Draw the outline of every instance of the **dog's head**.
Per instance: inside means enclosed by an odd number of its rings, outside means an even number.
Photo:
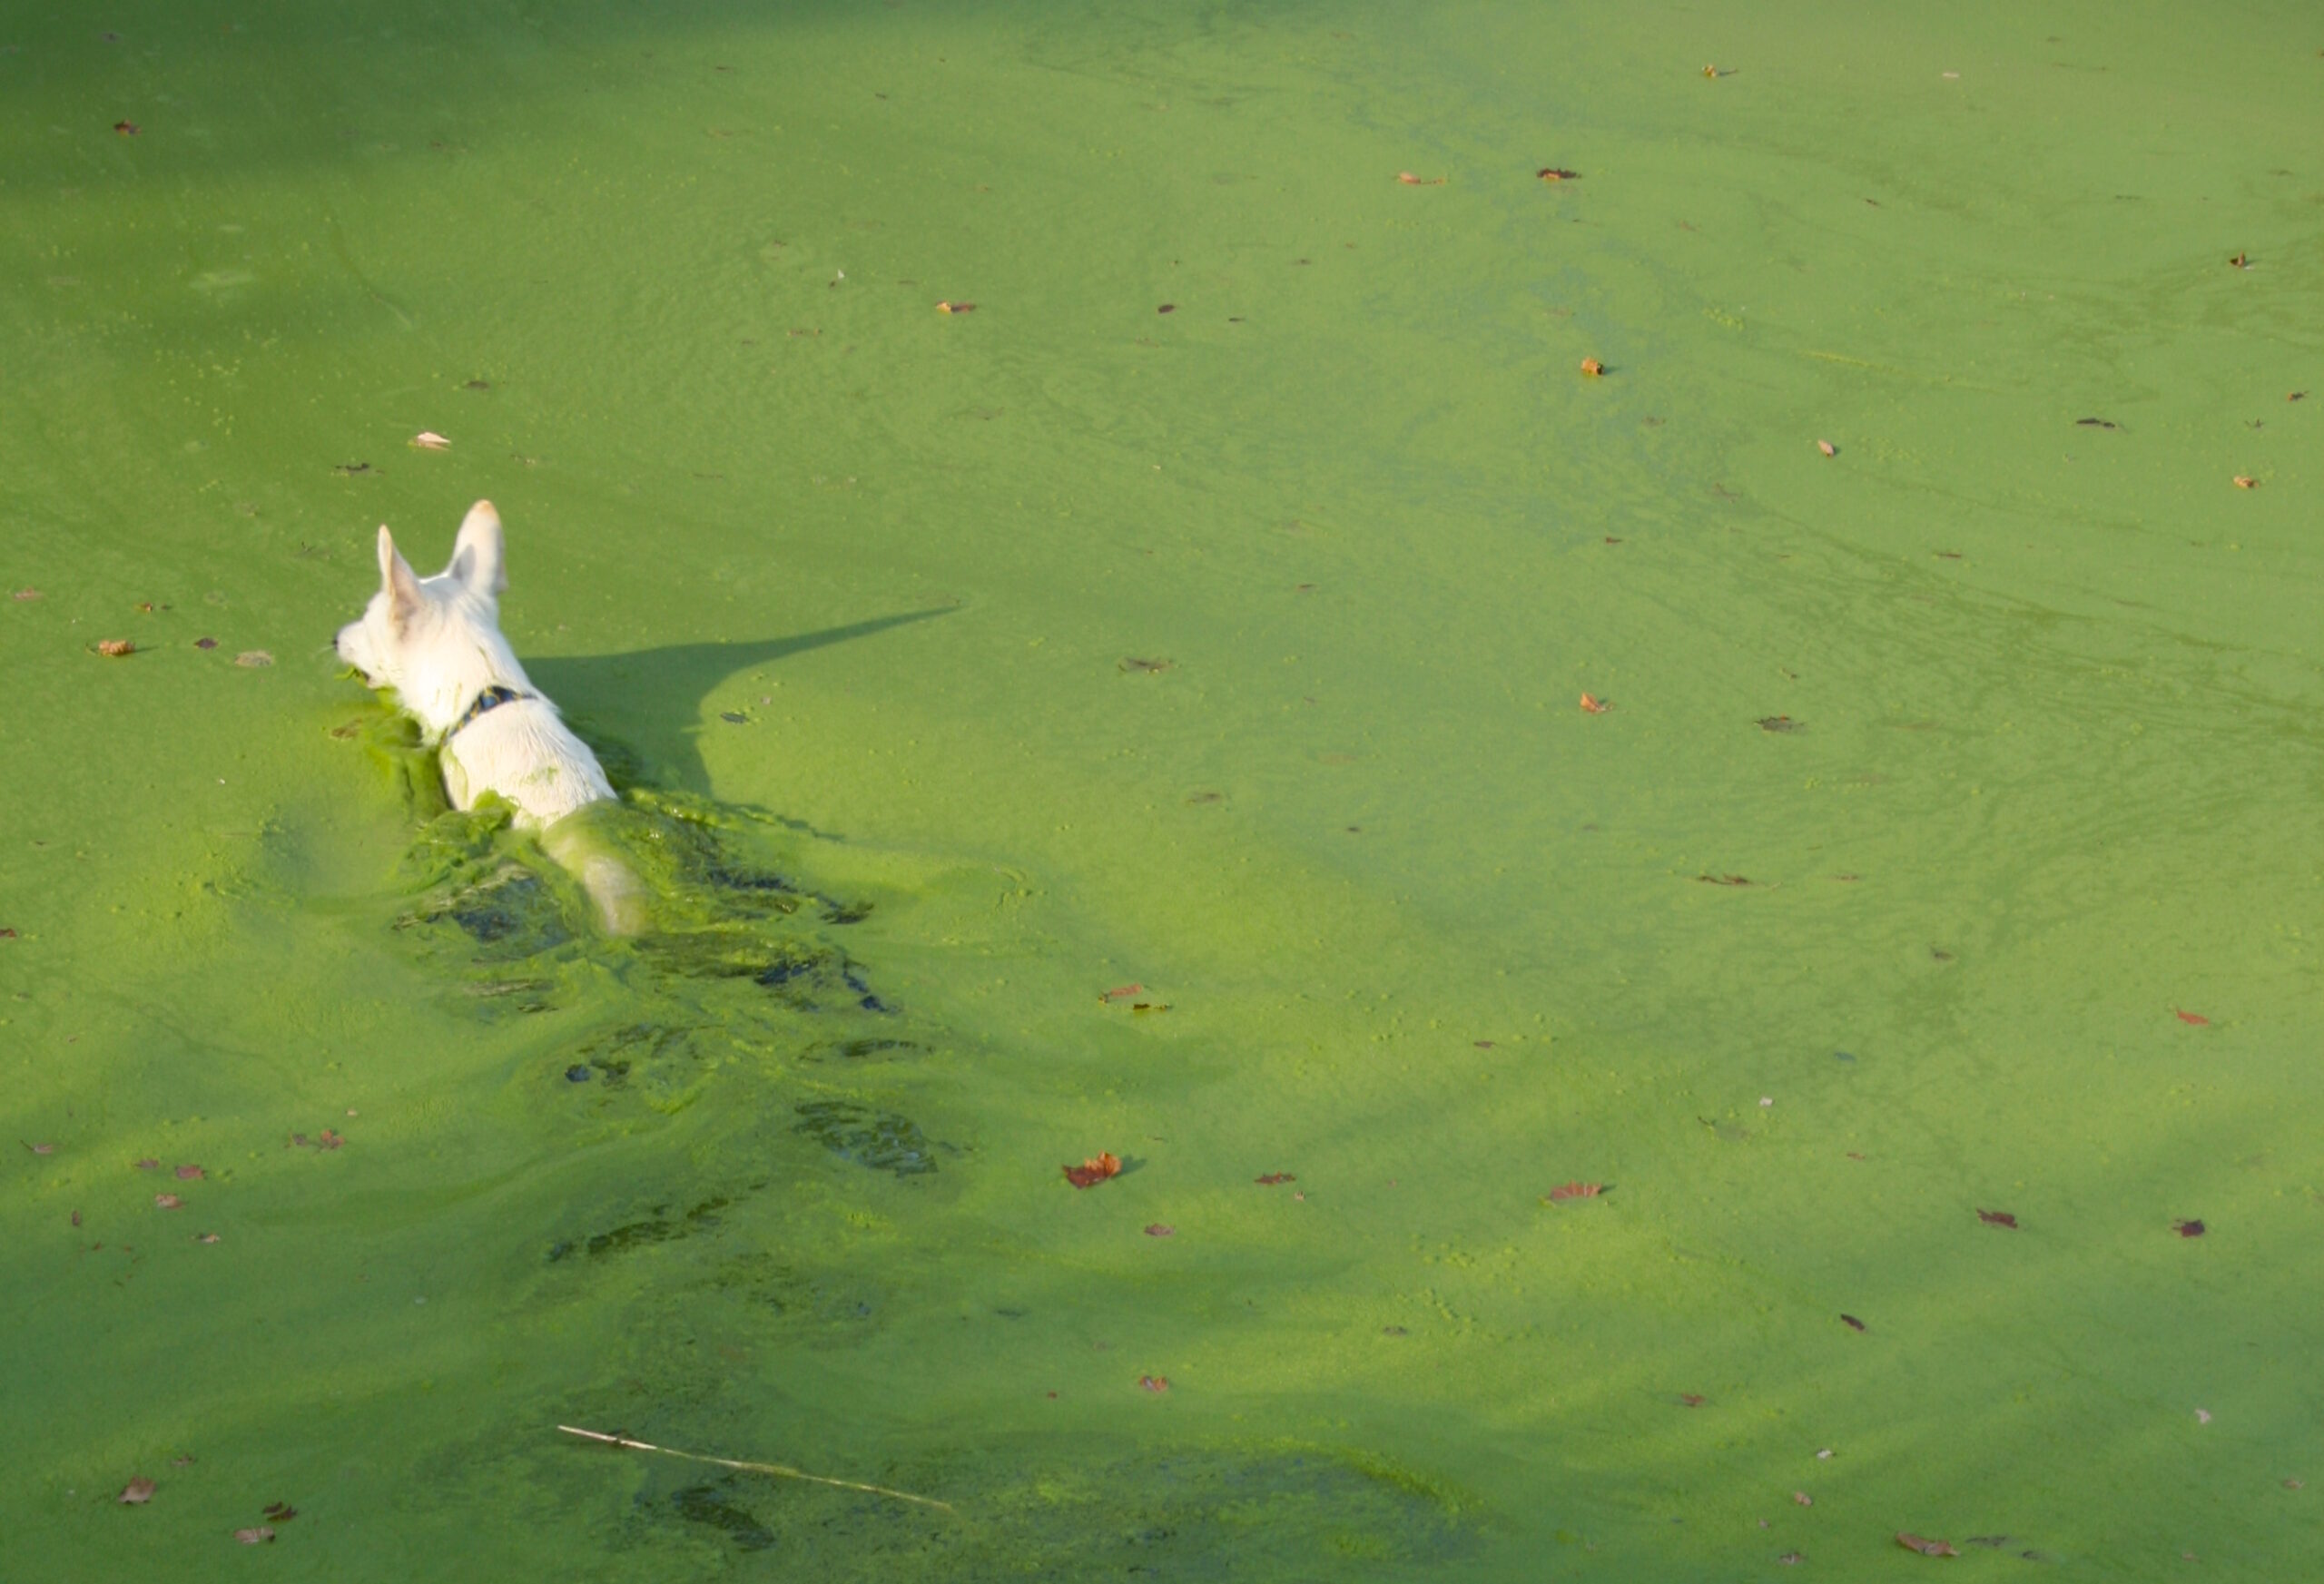
[[[424,723],[440,731],[478,691],[495,684],[525,686],[522,672],[497,627],[497,597],[506,587],[504,528],[490,501],[478,501],[468,512],[458,532],[452,557],[442,574],[420,579],[398,550],[387,526],[377,536],[382,585],[359,619],[341,628],[335,641],[336,653],[377,688],[394,688],[406,708]]]

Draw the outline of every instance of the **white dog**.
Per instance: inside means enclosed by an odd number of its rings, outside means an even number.
[[[425,740],[437,749],[450,802],[467,811],[487,794],[497,794],[513,807],[517,829],[538,833],[544,850],[580,879],[611,933],[634,934],[644,927],[644,897],[638,881],[617,858],[594,851],[572,815],[616,797],[595,755],[563,723],[555,705],[534,688],[497,625],[497,597],[506,587],[504,528],[491,502],[478,501],[462,522],[449,565],[438,576],[419,579],[398,551],[387,526],[377,536],[382,585],[360,618],[340,630],[336,651],[376,688],[394,690],[398,705],[419,723]]]

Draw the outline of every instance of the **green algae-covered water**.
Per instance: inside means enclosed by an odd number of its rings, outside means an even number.
[[[419,5],[18,7],[0,23],[0,1542],[8,1578],[1211,1579],[2302,1577],[2323,1547],[2324,1104],[2313,1043],[2324,914],[2317,487],[2324,419],[2324,37],[2306,6],[1897,6]],[[509,634],[626,792],[607,829],[655,885],[663,928],[634,943],[594,936],[568,881],[493,817],[446,814],[429,761],[326,649],[374,585],[380,521],[431,571],[478,497],[510,525]],[[560,1424],[938,1499],[949,1509],[566,1437]],[[1125,1168],[1084,1192],[1059,1173],[1103,1150]]]

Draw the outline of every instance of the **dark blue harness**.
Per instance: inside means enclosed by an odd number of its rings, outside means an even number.
[[[482,691],[455,723],[445,733],[440,744],[448,744],[452,737],[481,716],[504,704],[537,696],[503,685],[496,684]]]

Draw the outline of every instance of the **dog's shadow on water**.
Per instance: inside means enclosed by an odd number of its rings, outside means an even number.
[[[894,615],[779,638],[677,644],[617,654],[527,659],[527,672],[588,737],[600,729],[618,738],[649,765],[655,780],[705,797],[713,793],[699,749],[698,736],[716,723],[704,720],[704,701],[734,675],[817,648],[872,636],[891,629],[951,614],[960,606],[950,605]]]

